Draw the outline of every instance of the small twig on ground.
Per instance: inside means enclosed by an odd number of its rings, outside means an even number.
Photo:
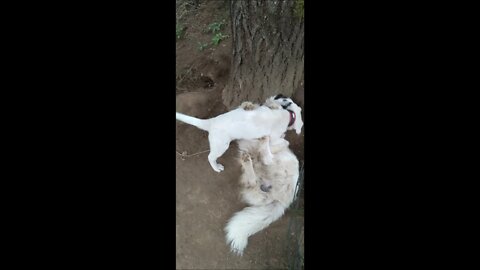
[[[194,67],[196,65],[192,64],[187,71],[180,75],[178,79],[177,84],[179,84],[186,78],[184,77],[188,77],[186,76],[191,74],[190,73]]]
[[[188,89],[179,87],[177,85],[176,89],[180,91],[186,92],[189,91]]]
[[[181,159],[184,160],[189,157],[201,154],[207,152],[211,151],[210,150],[207,150],[199,152],[192,154],[188,155],[186,151],[184,151],[181,153],[178,151],[175,152],[180,155]]]

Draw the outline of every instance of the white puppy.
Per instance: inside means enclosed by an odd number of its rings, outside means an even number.
[[[301,116],[301,108],[295,104],[292,100],[281,95],[278,95],[267,99],[264,105],[246,109],[244,105],[238,108],[210,119],[199,119],[176,112],[176,119],[195,126],[201,129],[210,132],[208,136],[210,147],[210,152],[208,156],[209,163],[216,172],[224,171],[224,166],[216,161],[228,148],[231,140],[243,139],[250,140],[265,137],[274,140],[279,138],[288,130],[295,129],[296,133],[300,135],[303,124]],[[264,163],[270,164],[272,159],[267,142],[265,150]]]
[[[288,147],[289,142],[281,138],[270,141],[270,146],[273,156],[273,163],[269,166],[257,161],[261,158],[263,145],[268,141],[264,139],[259,140],[242,140],[238,141],[240,152],[240,161],[243,173],[240,178],[240,182],[243,186],[241,192],[242,200],[250,205],[237,213],[231,218],[225,228],[227,242],[230,246],[231,250],[237,254],[242,255],[245,248],[248,242],[248,237],[267,227],[282,216],[285,210],[292,202],[295,196],[298,178],[299,178],[299,163],[297,158]]]

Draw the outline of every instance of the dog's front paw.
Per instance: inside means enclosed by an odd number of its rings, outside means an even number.
[[[251,156],[247,153],[242,151],[240,155],[241,161],[245,163],[246,162],[250,162],[251,160]]]
[[[248,111],[256,109],[257,105],[253,104],[252,102],[246,101],[247,102],[243,102],[240,106],[240,108],[242,108],[244,110]]]
[[[218,163],[217,165],[217,169],[219,169],[215,171],[220,172],[224,170],[224,166],[223,165]]]
[[[212,169],[217,172],[219,173],[224,170],[224,166],[222,164],[216,163],[217,164],[212,164]]]

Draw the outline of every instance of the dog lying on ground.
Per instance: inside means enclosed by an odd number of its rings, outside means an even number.
[[[252,103],[245,103],[241,106],[233,110],[210,119],[200,119],[176,112],[176,119],[209,132],[208,138],[210,146],[210,152],[208,156],[209,163],[216,172],[220,172],[224,170],[224,166],[216,161],[228,148],[231,141],[240,139],[251,140],[265,137],[269,140],[277,140],[288,130],[295,129],[296,133],[300,135],[303,124],[301,116],[301,108],[294,103],[291,99],[280,95],[266,99],[265,105],[255,105]],[[269,165],[272,161],[272,155],[269,148],[270,143],[266,142],[265,151],[263,158],[263,162]]]
[[[238,143],[242,173],[240,180],[242,186],[241,195],[243,201],[250,205],[237,213],[231,218],[225,228],[227,244],[230,244],[231,251],[241,256],[248,242],[248,237],[262,230],[281,217],[292,202],[297,191],[296,189],[299,176],[299,162],[297,158],[288,147],[289,142],[282,138],[269,141],[265,138],[257,140],[239,140]],[[273,162],[269,166],[259,162],[266,143],[270,143],[270,149],[273,156]]]

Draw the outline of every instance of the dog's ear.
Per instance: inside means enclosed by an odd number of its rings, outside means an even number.
[[[284,95],[280,94],[279,94],[273,98],[275,99],[273,100],[276,100],[282,98],[286,98]]]

